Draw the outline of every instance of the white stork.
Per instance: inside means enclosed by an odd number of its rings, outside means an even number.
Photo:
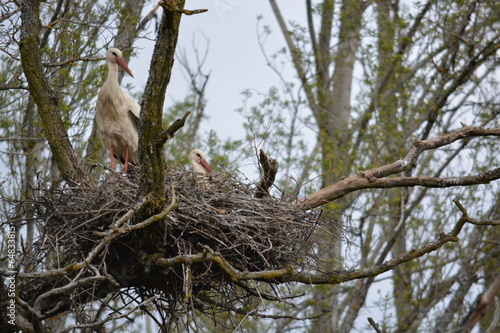
[[[115,170],[115,157],[121,160],[124,164],[123,173],[127,174],[128,163],[138,164],[138,123],[140,111],[140,107],[138,103],[121,88],[118,81],[118,65],[133,77],[132,73],[125,62],[122,57],[122,52],[116,48],[112,48],[107,51],[106,57],[108,68],[108,76],[99,93],[97,101],[96,114],[96,120],[98,133],[103,143],[110,151],[111,165],[111,169]]]
[[[208,174],[214,175],[216,175],[215,174],[206,160],[204,152],[199,149],[195,149],[190,152],[189,156],[189,160],[192,166],[194,172],[205,174],[210,173]]]

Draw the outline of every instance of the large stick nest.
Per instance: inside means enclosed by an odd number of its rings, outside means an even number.
[[[321,246],[314,234],[319,233],[338,234],[338,226],[335,219],[323,216],[317,212],[297,210],[287,203],[272,197],[255,199],[255,187],[222,177],[208,179],[179,168],[166,170],[165,189],[167,206],[172,198],[171,187],[175,193],[176,208],[160,221],[156,221],[149,226],[123,235],[112,241],[92,263],[105,273],[110,273],[119,284],[119,288],[128,287],[138,288],[144,294],[151,294],[161,290],[168,299],[178,300],[185,295],[187,278],[194,294],[228,286],[232,290],[235,284],[216,263],[210,261],[200,262],[190,265],[189,276],[186,276],[186,265],[159,267],[155,265],[154,258],[172,258],[199,253],[208,248],[223,257],[231,266],[240,271],[259,271],[283,269],[291,266],[298,270],[318,270],[320,265],[317,252]],[[103,238],[102,234],[140,202],[137,179],[116,174],[97,186],[82,186],[40,190],[37,206],[37,218],[43,222],[43,235],[36,244],[38,257],[32,259],[39,264],[40,258],[50,255],[55,267],[63,267],[74,262],[82,261],[87,255]],[[148,207],[141,207],[125,224],[132,225],[139,223],[148,217]],[[55,281],[50,281],[50,287],[54,287]]]

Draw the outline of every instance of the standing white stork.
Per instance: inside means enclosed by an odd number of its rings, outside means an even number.
[[[205,155],[203,151],[199,149],[195,149],[190,152],[189,156],[189,160],[192,166],[194,172],[205,174],[210,173],[208,174],[214,175],[216,175],[215,174],[206,160]]]
[[[116,48],[112,48],[107,51],[106,57],[108,68],[108,76],[99,93],[97,101],[96,114],[96,120],[98,133],[103,143],[110,151],[111,165],[111,169],[115,170],[115,157],[121,160],[124,164],[123,173],[127,174],[128,163],[138,164],[138,123],[140,111],[140,107],[138,103],[121,88],[118,81],[118,65],[133,77],[132,73],[125,62],[122,57],[122,52]]]

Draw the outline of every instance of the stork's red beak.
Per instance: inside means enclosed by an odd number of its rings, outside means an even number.
[[[213,171],[208,163],[205,159],[201,159],[200,163],[204,168],[204,169],[212,175],[215,175],[214,171]]]
[[[116,61],[119,66],[124,70],[132,77],[134,78],[134,77],[131,71],[128,67],[123,58],[116,58]]]

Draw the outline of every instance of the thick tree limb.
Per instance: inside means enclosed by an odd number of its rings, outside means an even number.
[[[245,271],[243,272],[235,268],[219,254],[213,251],[210,247],[199,244],[204,248],[204,252],[191,255],[179,255],[173,258],[159,258],[155,260],[155,265],[165,267],[169,267],[176,266],[180,264],[192,264],[198,262],[204,262],[209,261],[217,263],[234,281],[239,281],[257,279],[273,279],[281,276],[285,274],[290,273],[289,269],[260,271],[256,272]]]
[[[445,178],[438,178],[421,176],[409,177],[382,178],[392,175],[397,174],[415,167],[418,159],[423,152],[427,150],[436,149],[450,144],[456,141],[473,137],[496,136],[500,136],[500,128],[494,128],[490,129],[479,127],[464,126],[463,128],[449,133],[444,134],[436,138],[427,140],[416,140],[413,145],[410,151],[405,158],[384,166],[364,171],[361,171],[315,193],[297,200],[294,204],[298,209],[311,209],[340,198],[347,194],[361,189],[374,188],[407,187],[415,186],[436,187],[469,186],[468,185],[489,183],[494,180],[500,179],[500,168],[494,169],[475,176],[469,176]]]
[[[43,71],[39,45],[39,22],[40,0],[28,0],[22,2],[21,18],[22,20],[20,44],[21,63],[29,86],[30,92],[37,106],[45,135],[47,139],[58,168],[64,180],[69,181],[80,181],[84,179],[84,174],[80,167],[73,148],[70,142],[61,117],[58,105],[58,95],[51,89]]]
[[[174,57],[178,36],[181,17],[182,13],[172,9],[164,5],[173,1],[164,1],[159,4],[164,8],[162,17],[150,66],[149,75],[145,89],[141,105],[141,119],[139,125],[139,157],[141,161],[140,170],[141,175],[140,190],[143,195],[150,193],[156,198],[160,198],[164,197],[164,179],[163,156],[162,152],[163,148],[163,143],[158,138],[163,131],[162,126],[162,121],[163,107],[167,86],[169,82],[174,62]],[[184,8],[184,0],[175,0],[174,4],[176,8]]]
[[[255,196],[257,198],[262,198],[269,195],[269,190],[274,183],[275,179],[277,173],[279,168],[279,162],[275,159],[269,159],[262,149],[261,151],[260,149],[259,162],[263,172],[262,177],[257,189]]]

